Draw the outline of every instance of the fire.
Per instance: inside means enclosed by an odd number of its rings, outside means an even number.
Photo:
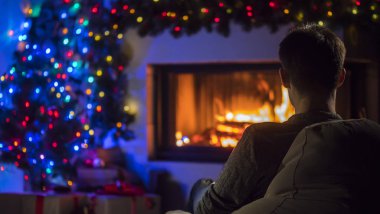
[[[223,115],[216,115],[216,124],[214,129],[206,137],[198,135],[196,135],[190,138],[184,135],[178,130],[175,135],[176,139],[176,145],[179,147],[187,145],[196,145],[200,142],[208,141],[209,146],[220,147],[235,147],[244,131],[250,124],[265,122],[285,122],[290,116],[294,114],[294,109],[291,104],[288,94],[288,90],[283,86],[281,91],[282,95],[282,99],[280,104],[274,106],[267,102],[266,102],[260,107],[250,113],[232,112],[228,111]],[[273,92],[271,92],[269,98],[270,100],[274,100]]]

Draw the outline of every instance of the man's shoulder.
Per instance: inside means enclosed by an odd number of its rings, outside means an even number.
[[[297,131],[299,131],[299,127],[295,126],[291,124],[284,123],[268,122],[265,122],[261,123],[253,124],[246,128],[246,132],[250,134],[259,135],[268,135],[285,133]]]

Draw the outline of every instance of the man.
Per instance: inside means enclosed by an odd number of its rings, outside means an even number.
[[[276,174],[283,159],[296,136],[304,127],[317,123],[326,121],[341,120],[340,116],[335,113],[336,89],[343,84],[346,72],[343,66],[346,52],[343,42],[332,32],[326,28],[311,24],[294,28],[283,40],[280,45],[279,54],[281,65],[279,72],[283,85],[288,89],[291,102],[295,108],[296,114],[283,123],[267,123],[255,124],[247,128],[237,146],[231,154],[219,178],[213,183],[204,180],[194,186],[192,193],[195,197],[194,209],[195,213],[220,214],[229,213],[251,202],[263,197],[271,181]],[[196,197],[201,191],[203,196],[199,202]]]

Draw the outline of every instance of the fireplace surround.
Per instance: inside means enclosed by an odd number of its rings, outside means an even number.
[[[254,123],[267,121],[280,122],[284,121],[294,113],[285,89],[281,85],[277,72],[280,66],[278,61],[261,61],[259,62],[218,62],[196,63],[160,64],[150,64],[147,69],[147,91],[148,123],[147,127],[149,158],[155,160],[192,161],[209,162],[224,162],[247,126]],[[345,83],[338,93],[337,98],[337,112],[344,118],[355,118],[366,116],[375,120],[379,120],[379,100],[378,76],[373,64],[364,60],[350,60],[345,64],[348,74]]]

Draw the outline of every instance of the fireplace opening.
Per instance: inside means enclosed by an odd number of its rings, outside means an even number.
[[[237,144],[247,126],[255,123],[268,122],[284,122],[294,113],[286,88],[282,87],[278,72],[280,66],[278,62],[260,62],[258,63],[209,63],[187,64],[158,64],[149,66],[147,87],[148,93],[148,135],[150,159],[189,161],[203,161],[214,162],[225,161],[232,150]],[[365,83],[361,83],[367,78],[368,63],[351,63],[347,66],[349,71],[348,79],[339,93],[338,100],[338,112],[344,117],[358,117],[363,108],[368,109],[367,101],[362,97],[368,90]],[[362,71],[353,73],[350,68]],[[349,78],[353,75],[356,79]],[[369,109],[373,108],[372,103]]]
[[[169,78],[169,84],[173,86],[173,97],[170,98],[174,103],[172,111],[175,123],[175,133],[171,134],[177,147],[195,146],[204,147],[235,147],[243,132],[249,125],[262,122],[282,122],[288,119],[295,112],[290,103],[286,88],[282,87],[276,70],[248,70],[224,72],[207,72],[203,73],[195,72],[187,73],[189,72],[171,74]]]

